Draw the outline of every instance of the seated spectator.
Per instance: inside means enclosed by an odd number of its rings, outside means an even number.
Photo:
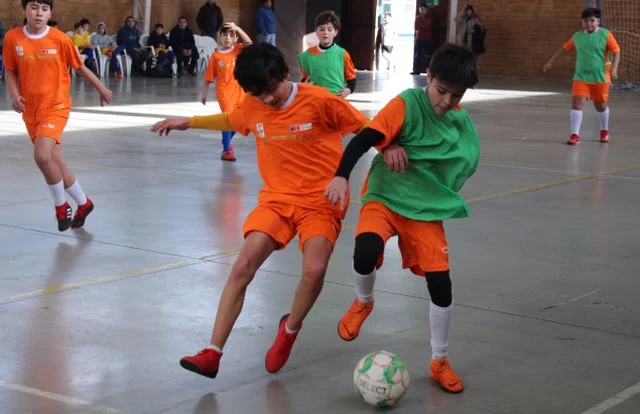
[[[111,36],[107,34],[106,24],[103,22],[99,22],[97,26],[96,32],[90,38],[92,44],[99,48],[102,54],[108,56],[113,56],[113,53],[116,48],[116,44],[113,40]],[[122,70],[120,64],[117,59],[113,59],[113,64],[115,74],[117,79],[122,79],[123,77]]]
[[[126,50],[127,54],[132,58],[132,70],[139,75],[144,75],[143,64],[147,59],[147,53],[142,48],[140,42],[140,32],[135,26],[135,20],[132,16],[128,16],[125,20],[125,25],[118,31],[117,38],[117,47],[112,54],[116,55]]]
[[[96,75],[98,74],[97,70],[97,66],[93,50],[93,46],[89,37],[89,33],[84,29],[84,24],[80,22],[76,22],[74,26],[74,32],[72,36],[72,40],[75,46],[77,47],[81,54],[85,55],[86,57],[84,64],[89,69]]]
[[[153,32],[149,36],[147,43],[148,46],[152,46],[157,54],[166,53],[168,57],[174,58],[174,52],[169,50],[170,44],[169,40],[167,36],[164,32],[164,27],[161,23],[157,23]]]

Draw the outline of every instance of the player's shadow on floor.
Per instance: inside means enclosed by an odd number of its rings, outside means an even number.
[[[214,414],[218,413],[218,406],[216,398],[215,393],[208,393],[201,397],[193,411],[194,414]]]
[[[266,396],[268,411],[269,414],[293,414],[291,402],[291,397],[285,385],[278,380],[272,380],[267,384],[266,391]]]

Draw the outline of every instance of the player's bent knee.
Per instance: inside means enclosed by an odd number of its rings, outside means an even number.
[[[245,257],[239,257],[234,264],[229,279],[230,282],[242,284],[247,285],[251,282],[259,266],[255,263],[249,258]]]
[[[306,265],[303,270],[303,279],[312,284],[322,284],[326,273],[327,265],[326,263],[316,262],[318,263],[314,263]]]
[[[449,307],[452,303],[452,285],[449,271],[442,271],[438,272],[427,272],[425,276],[431,300],[436,306],[443,307]]]
[[[354,260],[354,270],[359,274],[366,275],[372,273],[376,266],[378,259],[384,248],[384,241],[377,233],[361,233],[356,238],[353,260]]]

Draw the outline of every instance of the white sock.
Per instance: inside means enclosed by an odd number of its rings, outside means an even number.
[[[64,204],[66,201],[63,181],[59,181],[61,182],[52,185],[48,185],[51,193],[54,199],[54,202],[55,206],[59,206]]]
[[[353,275],[355,283],[356,294],[359,302],[364,304],[365,303],[369,303],[373,301],[373,293],[376,277],[376,270],[374,269],[370,274],[366,275],[362,275],[354,270]]]
[[[570,128],[571,134],[574,134],[579,135],[580,133],[581,126],[583,115],[583,114],[582,110],[574,110],[572,109],[570,113]]]
[[[451,312],[453,304],[445,308],[437,306],[431,302],[429,315],[431,335],[432,359],[445,358],[447,354],[448,340],[451,316]]]
[[[298,332],[300,330],[298,329],[294,330],[289,328],[285,322],[285,330],[287,334],[294,334]]]
[[[76,180],[71,186],[66,189],[66,191],[74,200],[79,206],[82,205],[86,204],[87,200],[86,194],[85,194],[80,185],[78,180]]]
[[[606,111],[600,112],[598,113],[600,128],[600,130],[607,130],[608,132],[609,122],[609,108],[607,107]]]
[[[223,352],[221,348],[215,345],[211,344],[210,343],[207,347],[207,348],[212,349],[222,354]]]

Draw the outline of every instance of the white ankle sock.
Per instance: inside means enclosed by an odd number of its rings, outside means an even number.
[[[212,349],[222,354],[223,353],[222,349],[215,345],[211,344],[210,344],[206,347]]]
[[[451,316],[451,312],[453,304],[445,308],[437,306],[431,302],[429,315],[430,321],[431,340],[432,354],[432,358],[437,359],[446,357],[447,353],[448,341]]]
[[[607,130],[608,132],[609,124],[609,108],[607,107],[608,108],[604,111],[598,113],[600,128],[600,130]]]
[[[572,109],[570,113],[570,133],[573,134],[579,135],[580,133],[581,126],[583,115],[583,111],[581,110],[574,110]]]
[[[51,185],[48,185],[48,186],[53,197],[55,206],[59,206],[64,204],[66,201],[63,181],[59,181],[61,182]]]
[[[285,330],[287,334],[294,334],[298,332],[300,330],[298,329],[294,330],[289,328],[285,322]]]
[[[85,194],[80,185],[77,179],[71,186],[66,189],[66,191],[74,200],[78,205],[78,206],[86,204],[87,200],[86,194]]]
[[[364,304],[365,303],[369,303],[373,301],[373,293],[376,277],[376,270],[374,269],[371,274],[366,275],[362,275],[357,272],[353,269],[353,275],[355,283],[356,294],[359,302]]]

